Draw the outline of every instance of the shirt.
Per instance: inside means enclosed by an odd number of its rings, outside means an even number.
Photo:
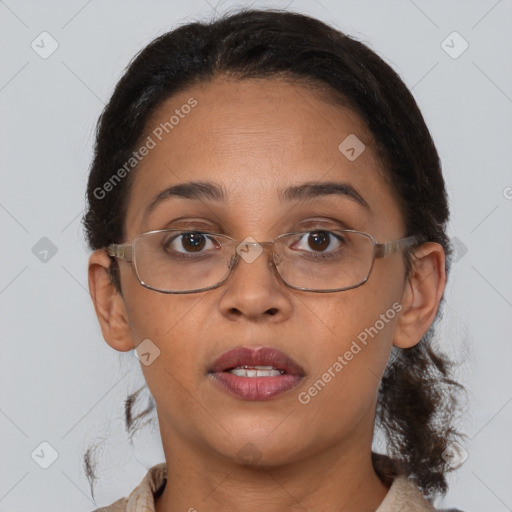
[[[167,481],[167,467],[165,462],[152,467],[141,482],[131,493],[127,498],[123,498],[106,507],[95,510],[94,512],[155,512],[155,498],[162,493]],[[436,510],[424,497],[417,487],[405,476],[399,476],[394,479],[386,496],[376,512],[435,512]]]

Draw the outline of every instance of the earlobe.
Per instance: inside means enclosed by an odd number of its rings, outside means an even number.
[[[412,258],[410,274],[405,287],[402,299],[402,310],[397,322],[393,345],[402,348],[409,348],[417,344],[428,330],[435,319],[446,284],[445,257],[444,250],[440,244],[432,242],[427,242],[416,249]]]
[[[121,294],[112,282],[108,272],[111,260],[105,250],[97,250],[92,253],[89,259],[88,274],[89,287],[90,293],[102,332],[105,341],[114,349],[120,351],[128,351],[134,348],[134,344],[130,332],[128,318],[124,301]]]

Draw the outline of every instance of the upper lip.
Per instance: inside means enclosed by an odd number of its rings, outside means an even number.
[[[267,347],[250,348],[248,347],[237,347],[237,348],[226,351],[214,361],[209,371],[212,373],[227,371],[238,367],[249,366],[247,367],[260,366],[270,366],[278,370],[282,370],[288,374],[304,376],[304,369],[290,357],[278,349]]]

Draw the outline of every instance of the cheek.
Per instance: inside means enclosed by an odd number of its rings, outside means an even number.
[[[305,419],[303,423],[313,436],[319,428],[323,431],[326,439],[336,438],[340,432],[353,432],[358,428],[366,429],[373,420],[380,381],[389,356],[397,314],[396,309],[379,307],[377,303],[362,302],[353,300],[345,304],[339,303],[342,312],[333,317],[336,335],[330,334],[328,343],[323,343],[319,336],[312,351],[315,355],[314,371],[307,379],[296,397]]]
[[[139,286],[140,290],[134,290],[127,302],[127,309],[132,337],[136,345],[142,342],[146,343],[144,352],[149,353],[150,364],[144,364],[143,359],[141,366],[148,388],[158,404],[172,404],[169,410],[180,411],[186,410],[190,405],[189,392],[196,390],[199,373],[198,356],[204,348],[204,336],[200,335],[202,322],[200,315],[200,304],[204,297],[200,295],[177,296],[161,294]]]
[[[134,342],[137,344],[148,338],[159,344],[173,338],[175,332],[191,323],[187,321],[189,316],[193,316],[196,304],[202,300],[202,294],[178,295],[164,294],[145,288],[134,277],[123,280],[123,292],[130,328]]]
[[[361,287],[329,296],[325,295],[309,301],[306,308],[307,321],[317,333],[315,346],[320,352],[335,353],[348,349],[352,341],[358,339],[364,342],[366,333],[370,330],[377,337],[389,340],[392,336],[397,310],[401,308],[400,303],[401,296],[395,283],[386,284],[374,281],[373,283],[368,282]],[[375,325],[379,333],[375,334]]]
[[[204,324],[204,318],[200,316],[201,304],[205,296],[200,294],[182,295],[167,295],[148,290],[139,285],[127,295],[126,305],[131,335],[136,346],[144,340],[150,340],[156,347],[155,352],[159,355],[153,364],[146,366],[142,364],[142,369],[149,384],[152,379],[156,382],[154,374],[158,374],[163,383],[170,378],[166,373],[179,377],[179,381],[185,384],[197,377],[193,372],[197,367],[197,359],[201,349],[202,339],[200,326]]]
[[[314,359],[314,372],[307,380],[302,402],[314,403],[313,407],[328,408],[330,404],[348,411],[363,411],[368,403],[373,403],[391,348],[397,319],[401,310],[399,287],[395,281],[388,283],[376,279],[358,288],[328,297],[323,297],[308,304],[310,321],[315,333],[309,352]]]

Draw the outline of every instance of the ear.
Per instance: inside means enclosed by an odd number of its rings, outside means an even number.
[[[440,244],[432,242],[427,242],[416,249],[413,254],[410,274],[405,286],[402,301],[402,310],[398,319],[393,344],[401,348],[409,348],[417,344],[429,329],[435,318],[446,285],[445,254],[444,250]]]
[[[123,297],[112,282],[108,272],[111,260],[105,250],[97,250],[92,253],[89,259],[88,272],[89,290],[105,341],[114,349],[120,351],[128,351],[135,348],[130,332],[128,318]]]

